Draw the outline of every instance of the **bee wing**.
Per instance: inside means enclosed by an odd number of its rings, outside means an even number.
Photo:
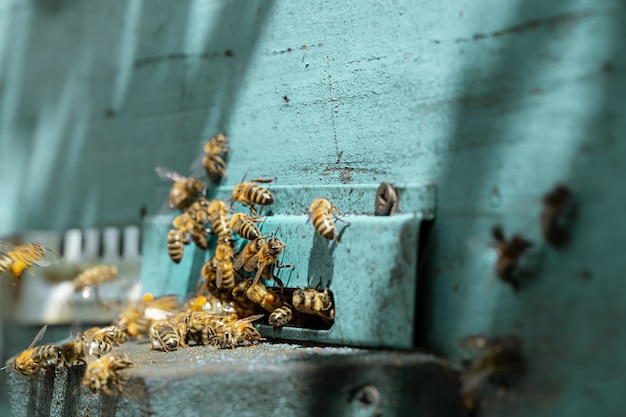
[[[201,171],[203,166],[202,161],[206,153],[202,152],[200,152],[192,162],[190,166],[190,172],[199,174]]]
[[[15,249],[16,247],[16,245],[14,245],[6,241],[0,241],[0,252],[5,252],[3,253],[9,252]]]
[[[165,310],[153,307],[149,307],[144,310],[144,316],[150,319],[155,320],[166,320],[172,317],[176,314],[175,313]]]
[[[216,284],[217,288],[221,288],[222,280],[224,271],[221,265],[219,265],[216,272]]]
[[[27,349],[27,350],[32,349],[35,344],[43,337],[47,329],[47,325],[44,325],[38,332],[31,343]]]
[[[168,295],[160,297],[148,302],[148,306],[168,311],[176,310],[180,308],[178,301],[178,296],[173,294],[172,295]]]
[[[256,255],[249,257],[246,261],[244,265],[244,270],[250,272],[254,270],[258,262],[258,254],[254,254]]]
[[[462,380],[462,385],[460,389],[460,394],[463,396],[467,395],[478,388],[481,384],[484,381],[492,375],[492,369],[485,369],[478,372],[472,372],[464,374],[461,378]]]
[[[63,259],[60,254],[50,249],[45,248],[45,253],[43,258],[39,259],[33,259],[33,263],[43,267],[43,266],[47,266],[61,262]]]
[[[258,315],[254,315],[237,320],[237,324],[240,324],[253,322],[263,317],[265,315],[263,314],[256,314]]]
[[[177,172],[169,168],[162,166],[156,166],[155,170],[158,176],[163,180],[168,181],[179,182],[185,179],[186,178]]]

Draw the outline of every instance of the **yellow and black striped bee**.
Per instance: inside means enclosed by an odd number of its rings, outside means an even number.
[[[44,335],[48,325],[41,328],[27,349],[23,351],[14,359],[13,366],[15,371],[27,376],[41,374],[51,367],[61,364],[63,359],[63,353],[60,347],[52,345],[46,345],[35,347],[34,346]]]
[[[257,213],[254,207],[255,204],[260,205],[270,205],[274,203],[274,198],[271,192],[261,186],[253,183],[268,183],[274,181],[260,178],[251,180],[251,182],[242,182],[234,186],[232,197],[232,202],[239,202],[249,208],[256,217]]]
[[[282,305],[282,300],[278,294],[275,294],[267,289],[265,285],[260,282],[250,285],[246,292],[246,296],[252,301],[256,303],[266,310],[271,313]]]
[[[162,350],[166,352],[177,350],[178,347],[185,347],[186,345],[179,332],[172,324],[164,320],[154,321],[149,332],[153,350],[156,349]]]
[[[342,214],[334,204],[325,198],[316,198],[310,206],[309,211],[309,220],[311,221],[317,233],[322,237],[329,240],[334,240],[338,243],[339,241],[335,226],[332,217],[345,223],[347,223],[339,218],[336,214]]]
[[[208,207],[209,219],[214,232],[219,238],[226,239],[232,238],[232,234],[229,222],[228,213],[229,215],[229,208],[223,200],[215,199],[210,202]]]
[[[110,353],[88,364],[83,380],[83,384],[94,393],[99,392],[109,395],[114,395],[113,386],[120,392],[122,391],[122,379],[118,371],[128,368],[131,368],[136,366],[127,356],[122,354]]]
[[[171,229],[168,233],[167,239],[167,243],[168,253],[173,262],[178,264],[182,260],[184,253],[184,246],[190,242],[186,237],[184,232],[180,230],[175,229]]]
[[[204,146],[204,156],[202,160],[202,164],[204,168],[208,179],[214,183],[219,183],[221,178],[226,176],[226,163],[221,154],[228,152],[228,148],[225,147],[228,145],[228,140],[223,133],[218,133],[211,138]]]
[[[256,268],[257,260],[257,254],[266,243],[265,239],[271,235],[266,236],[262,236],[255,239],[250,242],[239,252],[235,258],[234,265],[234,269],[237,271],[243,267],[246,272],[252,272]]]
[[[251,323],[263,317],[263,314],[258,314],[234,321],[223,322],[215,325],[215,336],[217,345],[221,348],[234,348],[238,346],[245,346],[253,344],[255,341],[264,340],[256,328]]]
[[[255,223],[264,221],[255,217],[251,217],[244,213],[235,213],[231,218],[231,226],[234,232],[243,238],[247,240],[253,240],[257,238],[261,235],[259,230]]]
[[[63,259],[57,253],[46,248],[41,244],[37,242],[20,245],[16,246],[4,241],[0,241],[0,273],[8,271],[13,275],[13,285],[15,285],[18,279],[22,276],[23,272],[27,269],[34,273],[32,269],[33,264],[40,266],[48,266],[59,262]]]
[[[119,277],[117,265],[99,265],[91,268],[87,269],[74,278],[73,283],[75,292],[79,292],[85,288],[99,285],[105,282],[111,281]]]
[[[331,294],[326,287],[322,292],[312,288],[299,288],[292,294],[292,306],[299,312],[307,314],[320,316],[327,321],[333,321],[335,312]]]
[[[190,177],[185,177],[173,170],[166,167],[158,166],[155,170],[160,178],[164,180],[168,180],[173,182],[170,192],[168,202],[170,208],[177,208],[181,210],[184,210],[190,206],[205,190],[204,183],[196,178]]]
[[[195,311],[197,312],[192,312],[187,315],[184,320],[187,330],[187,338],[194,341],[195,343],[207,346],[216,344],[216,334],[213,325],[214,315],[211,315],[203,311]]]
[[[263,244],[261,248],[255,256],[257,264],[257,271],[253,284],[256,284],[261,277],[267,280],[276,278],[273,273],[275,267],[278,268],[285,268],[294,267],[294,264],[281,264],[278,259],[279,254],[283,251],[286,245],[276,237],[273,237]]]
[[[70,367],[77,366],[82,366],[86,365],[85,359],[85,351],[83,341],[79,340],[69,340],[61,345],[60,348],[62,352],[62,365],[66,370]]]
[[[270,315],[268,319],[268,322],[273,328],[275,330],[279,327],[284,326],[292,321],[293,317],[293,312],[291,308],[287,305],[283,305],[283,306],[275,309]]]
[[[124,329],[118,326],[114,325],[110,325],[102,328],[94,327],[83,331],[79,336],[82,341],[89,339],[96,340],[101,340],[109,344],[114,345],[118,345],[124,343],[128,340],[128,336]]]

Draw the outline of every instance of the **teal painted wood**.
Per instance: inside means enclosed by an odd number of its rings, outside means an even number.
[[[282,185],[393,182],[412,181],[438,184],[438,216],[429,253],[428,280],[423,283],[425,342],[437,353],[458,362],[464,355],[455,340],[469,333],[520,334],[530,365],[524,384],[485,415],[586,415],[601,408],[603,415],[617,415],[626,407],[617,388],[626,384],[626,335],[620,330],[625,319],[622,250],[625,246],[626,226],[619,215],[626,202],[621,181],[626,175],[623,112],[626,89],[625,7],[621,1],[458,1],[445,3],[397,1],[252,3],[247,1],[143,2],[34,2],[15,0],[0,5],[0,133],[1,235],[28,229],[137,223],[141,206],[156,214],[168,191],[152,172],[155,165],[167,165],[184,172],[207,136],[224,129],[233,141],[227,186],[236,183],[247,170],[251,175],[278,176]],[[545,248],[542,266],[533,284],[516,294],[493,277],[493,252],[473,249],[468,241],[488,237],[488,230],[496,222],[536,237],[541,195],[558,182],[568,183],[582,205],[573,243],[561,251]]]

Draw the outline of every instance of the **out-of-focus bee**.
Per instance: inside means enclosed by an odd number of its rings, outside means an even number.
[[[232,298],[234,302],[236,310],[240,317],[243,317],[253,315],[256,311],[257,304],[248,298],[247,291],[252,284],[253,278],[249,278],[237,284],[232,290]]]
[[[84,348],[85,353],[90,357],[94,357],[98,358],[108,353],[112,350],[113,346],[109,343],[101,339],[92,339],[88,337],[82,341]]]
[[[217,343],[220,348],[234,348],[238,346],[245,346],[250,345],[259,340],[265,340],[251,323],[263,317],[263,314],[258,314],[234,321],[225,322],[215,327],[216,337]]]
[[[185,319],[184,322],[187,328],[187,338],[194,341],[196,344],[209,345],[216,345],[216,334],[212,324],[216,316],[200,311],[189,313]]]
[[[185,347],[186,345],[183,339],[181,341],[181,336],[178,330],[171,324],[164,320],[153,322],[150,331],[150,338],[152,345],[152,349],[158,349],[167,352],[177,350],[178,346]]]
[[[83,380],[83,384],[93,392],[102,392],[108,395],[114,395],[113,386],[118,392],[122,392],[122,379],[118,371],[137,366],[125,355],[112,353],[103,356],[96,360],[88,364]]]
[[[189,311],[203,311],[205,306],[210,302],[207,299],[204,295],[198,295],[200,296],[193,297],[186,301],[185,305],[184,306],[184,310]]]
[[[203,225],[209,222],[208,207],[210,203],[205,197],[198,197],[190,206],[187,211],[194,219],[199,224]]]
[[[235,258],[234,265],[234,269],[237,271],[243,267],[245,271],[250,272],[254,270],[256,266],[257,260],[257,254],[266,243],[265,238],[270,236],[269,235],[265,236],[259,237],[251,241],[245,246],[241,252],[239,252]]]
[[[124,330],[124,329],[116,325],[112,325],[102,328],[94,327],[86,330],[79,334],[79,338],[82,340],[91,339],[97,340],[101,340],[112,345],[118,345],[124,343],[128,340],[128,336]]]
[[[311,203],[309,210],[309,216],[308,218],[312,223],[317,233],[322,237],[329,240],[335,240],[335,242],[339,243],[339,241],[335,226],[332,218],[334,218],[345,223],[349,224],[339,218],[337,214],[342,214],[336,206],[326,198],[317,198]]]
[[[263,222],[264,220],[255,217],[251,217],[244,213],[234,213],[231,218],[231,226],[234,232],[243,238],[247,240],[253,240],[257,238],[261,235],[259,230],[255,223],[259,222]]]
[[[323,292],[312,288],[299,288],[292,294],[292,305],[294,309],[302,313],[320,316],[327,321],[334,321],[334,307],[331,295],[326,287]]]
[[[251,285],[246,291],[246,296],[252,301],[258,304],[266,310],[271,313],[282,305],[282,301],[280,297],[267,290],[266,286],[259,282]]]
[[[46,248],[41,244],[37,242],[19,245],[15,246],[5,241],[0,241],[0,274],[8,270],[14,278],[13,285],[15,285],[17,281],[22,275],[25,270],[29,269],[32,275],[34,273],[32,268],[33,264],[44,267],[60,262],[62,259],[57,253]]]
[[[73,283],[75,292],[78,292],[87,287],[96,286],[106,282],[111,281],[119,277],[117,265],[100,265],[99,266],[95,266],[84,271],[74,278]]]
[[[192,237],[197,246],[203,249],[207,249],[208,245],[207,236],[206,238],[207,233],[205,229],[198,223],[194,219],[187,211],[172,219],[172,224],[175,230],[181,231],[183,234],[183,244],[188,241],[187,235]],[[168,244],[169,242],[169,234],[168,236]]]
[[[558,185],[543,197],[544,209],[541,215],[541,230],[543,235],[547,242],[556,247],[561,247],[567,244],[571,238],[570,234],[570,230],[575,218],[575,206],[571,191],[566,186]]]
[[[271,192],[261,186],[253,183],[268,183],[274,180],[258,178],[252,180],[249,182],[242,182],[234,186],[232,197],[232,202],[239,202],[250,209],[252,213],[256,216],[257,214],[256,210],[253,205],[257,204],[260,205],[270,205],[274,203],[274,198]]]
[[[171,229],[168,233],[167,239],[167,243],[168,253],[173,262],[178,264],[182,259],[184,252],[184,245],[189,243],[189,240],[187,240],[184,233],[180,230],[175,229]]]
[[[207,142],[204,147],[204,156],[202,160],[202,164],[204,168],[208,179],[214,183],[219,183],[220,179],[226,175],[226,163],[221,155],[229,151],[226,147],[228,144],[228,140],[224,134],[218,133]]]
[[[283,306],[275,309],[270,315],[268,319],[268,322],[273,328],[275,330],[279,327],[284,326],[292,321],[293,317],[293,310],[287,305]]]
[[[60,347],[50,345],[46,345],[35,347],[33,346],[44,336],[47,326],[43,326],[39,331],[27,349],[18,354],[13,363],[14,370],[24,375],[32,375],[41,374],[51,367],[60,364],[63,359],[63,353]]]
[[[495,271],[498,277],[503,281],[511,285],[517,291],[520,286],[520,280],[516,273],[520,257],[532,244],[519,235],[514,235],[510,240],[506,240],[504,234],[502,227],[498,225],[493,227],[492,234],[494,241],[493,245],[496,250],[498,257],[495,266]]]
[[[141,301],[133,303],[120,313],[114,322],[114,325],[125,330],[129,336],[137,337],[148,333],[151,325],[154,320],[160,320],[169,319],[176,312],[180,311],[181,308],[176,295],[166,295],[155,299],[151,294],[146,293]]]
[[[521,341],[515,336],[489,338],[482,335],[473,335],[459,340],[459,344],[465,348],[481,351],[480,355],[472,362],[468,370],[461,375],[461,387],[460,394],[465,398],[470,400],[476,397],[477,392],[484,381],[488,380],[493,383],[502,387],[509,387],[524,371],[524,361],[521,352]]]
[[[170,192],[168,202],[170,208],[177,208],[183,210],[190,206],[200,194],[204,192],[204,183],[196,178],[189,177],[185,177],[175,171],[165,167],[159,166],[155,170],[160,178],[164,180],[168,180],[173,182]]]
[[[69,340],[61,345],[60,347],[62,354],[61,364],[66,370],[70,367],[77,366],[83,366],[87,364],[84,359],[85,353],[83,341],[79,340]]]
[[[215,199],[210,202],[208,209],[209,217],[214,233],[220,238],[231,238],[232,234],[228,218],[229,208],[223,200]]]
[[[257,273],[253,284],[256,284],[261,277],[267,280],[275,278],[273,272],[275,267],[278,268],[285,268],[294,267],[294,264],[281,264],[278,259],[279,254],[283,251],[286,246],[284,243],[277,238],[273,237],[268,241],[263,244],[256,256],[257,266]]]

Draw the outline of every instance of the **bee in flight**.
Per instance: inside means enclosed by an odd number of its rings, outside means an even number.
[[[169,195],[168,204],[170,208],[177,208],[183,210],[191,206],[196,199],[204,192],[205,187],[202,181],[192,177],[185,177],[173,170],[166,167],[158,166],[155,169],[159,177],[164,180],[168,180],[173,182]]]
[[[22,276],[23,272],[28,268],[33,275],[33,264],[44,267],[60,262],[62,259],[57,253],[46,248],[41,244],[37,242],[15,246],[5,241],[0,241],[0,273],[8,271],[14,276],[13,285],[15,285],[17,280]]]
[[[85,288],[99,285],[106,282],[119,278],[117,265],[99,265],[91,268],[87,269],[75,277],[73,281],[75,292],[79,292]]]
[[[329,240],[335,240],[338,244],[339,240],[332,217],[347,224],[350,224],[338,218],[337,214],[342,214],[336,206],[327,199],[321,197],[314,200],[310,206],[309,211],[309,220],[311,221],[317,233],[322,237]]]

